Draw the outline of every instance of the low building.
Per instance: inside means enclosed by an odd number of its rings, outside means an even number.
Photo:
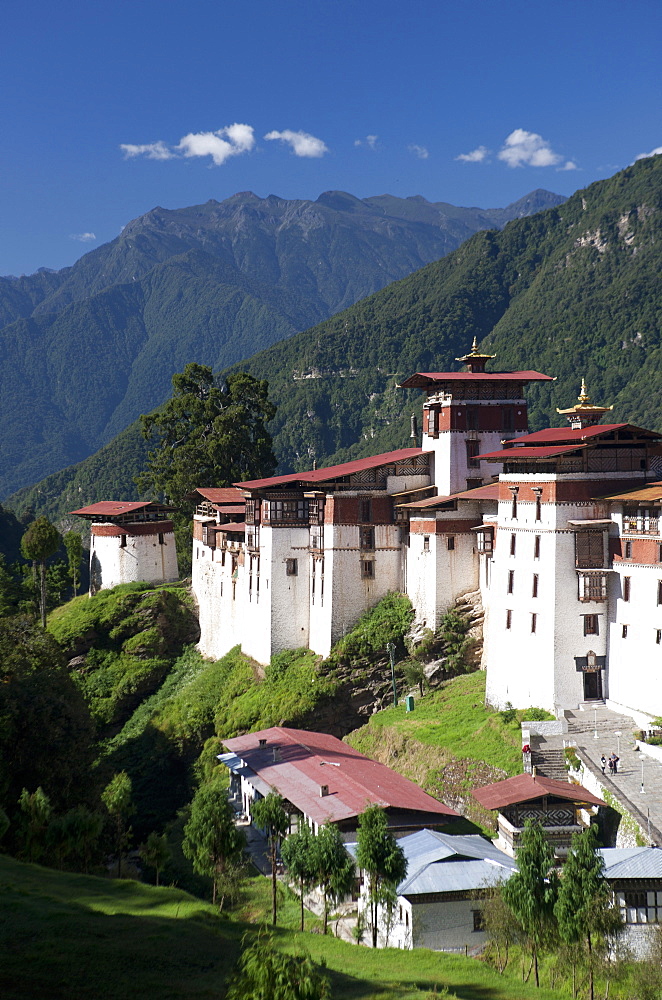
[[[407,861],[407,877],[397,886],[397,900],[390,919],[382,906],[379,911],[378,946],[408,949],[423,947],[443,951],[458,951],[471,954],[481,950],[487,941],[483,927],[480,900],[494,887],[507,880],[516,870],[515,862],[486,839],[478,835],[455,836],[425,829],[399,839]],[[359,912],[370,913],[364,880],[359,901]],[[347,844],[349,852],[355,857],[357,844]]]
[[[252,803],[274,791],[282,796],[290,816],[290,831],[296,830],[301,818],[316,832],[327,823],[336,824],[347,839],[355,835],[359,816],[370,804],[384,807],[391,831],[397,836],[429,826],[443,826],[458,818],[458,813],[421,790],[417,785],[386,766],[372,760],[335,737],[322,733],[279,727],[272,728],[223,741],[229,752],[217,758],[231,771],[231,793],[249,819]]]
[[[534,820],[540,823],[557,859],[566,857],[570,847],[572,836],[586,827],[599,807],[606,807],[605,803],[582,786],[531,774],[522,774],[511,778],[473,790],[473,795],[485,809],[498,810],[498,834],[497,845],[511,857],[515,857],[520,844],[526,820]]]
[[[174,509],[161,503],[146,501],[129,502],[121,501],[102,501],[70,512],[91,522],[90,555],[90,594],[122,584],[138,582],[163,583],[175,581],[179,576],[173,524],[170,515]]]
[[[605,862],[604,875],[614,892],[615,902],[619,907],[625,928],[624,943],[639,957],[645,957],[650,947],[653,935],[657,933],[662,922],[662,850],[658,847],[637,847],[633,848],[605,848],[600,851]]]

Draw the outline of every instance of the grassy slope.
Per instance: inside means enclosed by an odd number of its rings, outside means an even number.
[[[217,1000],[237,952],[246,924],[219,919],[211,907],[180,891],[166,888],[157,889],[129,881],[110,881],[87,876],[66,874],[0,857],[0,884],[4,901],[0,916],[0,994],[4,1000],[22,1000],[41,996],[54,1000],[151,1000]],[[447,984],[461,1000],[559,1000],[560,993],[522,985],[514,979],[500,977],[477,961],[422,950],[407,954],[391,949],[376,952],[330,938],[278,928],[274,943],[288,951],[308,949],[316,961],[326,960],[332,981],[334,1000],[422,1000],[431,989]],[[285,915],[291,923],[296,906],[291,902]]]
[[[367,724],[346,738],[351,745],[415,781],[428,792],[453,806],[461,804],[468,817],[490,829],[492,816],[480,808],[470,795],[470,788],[499,780],[521,772],[521,732],[519,722],[504,723],[500,714],[485,707],[485,673],[476,672],[454,678],[435,691],[415,700],[415,712],[407,714],[404,705],[375,713]]]

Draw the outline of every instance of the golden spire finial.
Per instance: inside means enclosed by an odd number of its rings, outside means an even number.
[[[585,380],[583,376],[582,379],[580,393],[578,397],[578,402],[582,404],[588,403],[591,397],[587,394]]]
[[[473,373],[484,373],[486,361],[494,359],[495,355],[484,354],[479,349],[477,341],[477,336],[474,336],[471,349],[467,354],[455,359],[466,365]]]

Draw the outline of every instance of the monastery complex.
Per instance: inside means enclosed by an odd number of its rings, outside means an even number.
[[[459,596],[479,590],[485,613],[483,665],[487,672],[487,698],[495,706],[540,706],[554,713],[599,701],[638,720],[662,714],[662,435],[624,423],[606,423],[607,408],[591,405],[583,384],[577,405],[563,412],[569,426],[528,433],[526,386],[552,379],[536,371],[485,372],[488,357],[473,345],[460,372],[415,372],[401,386],[424,391],[422,444],[336,466],[236,484],[232,489],[200,488],[193,528],[193,591],[199,606],[202,654],[217,659],[239,643],[246,654],[265,664],[281,650],[308,647],[322,656],[389,590],[409,595],[419,623],[434,630]],[[96,589],[135,579],[157,582],[177,578],[173,525],[163,504],[106,502],[75,511],[92,522],[92,581]]]

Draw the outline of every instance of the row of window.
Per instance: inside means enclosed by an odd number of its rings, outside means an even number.
[[[514,570],[509,570],[507,580],[507,594],[514,594],[515,574]],[[531,596],[534,598],[538,598],[539,574],[535,573],[532,576],[532,591]]]
[[[127,547],[127,534],[120,534],[120,547],[123,548]],[[164,533],[158,533],[158,545],[165,545]],[[92,536],[93,542],[94,544],[94,536]]]
[[[630,602],[631,598],[631,576],[624,576],[622,579],[622,600],[625,602]],[[657,580],[657,604],[658,606],[662,605],[662,580]]]
[[[446,536],[446,546],[448,551],[453,551],[455,548],[455,536]],[[430,551],[430,535],[423,535],[423,551]]]
[[[542,488],[535,487],[531,489],[535,498],[535,512],[534,517],[535,521],[542,521]],[[518,519],[518,501],[519,487],[512,486],[507,488],[511,491],[511,519]]]
[[[541,541],[541,535],[534,535],[533,544],[534,551],[533,556],[534,559],[540,559]],[[517,537],[515,533],[511,533],[510,538],[509,553],[511,557],[515,557],[517,546]]]
[[[537,633],[537,625],[538,613],[530,613],[530,629],[531,633]],[[513,612],[509,608],[506,612],[506,619],[505,626],[507,630],[512,630]]]
[[[587,615],[583,616],[584,622],[584,635],[599,635],[599,615]],[[537,633],[538,613],[530,613],[530,629],[531,633]],[[513,613],[511,609],[507,609],[505,626],[507,630],[511,630],[513,621]],[[629,624],[621,624],[621,636],[624,640],[629,637],[631,633]],[[655,643],[662,646],[662,629],[654,629]]]

